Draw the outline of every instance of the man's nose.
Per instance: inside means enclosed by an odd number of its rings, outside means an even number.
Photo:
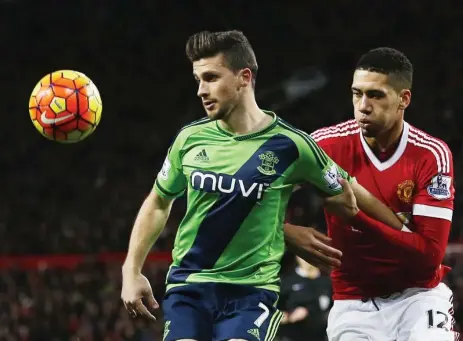
[[[197,94],[197,96],[203,98],[208,96],[209,92],[207,85],[203,82],[199,82]]]

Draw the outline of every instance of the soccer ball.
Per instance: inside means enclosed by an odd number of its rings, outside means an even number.
[[[70,70],[60,70],[49,74],[42,78],[32,92],[29,103],[29,110],[30,116],[35,127],[42,135],[51,140],[64,143],[74,143],[82,140],[91,134],[96,128],[100,121],[102,112],[102,101],[98,90],[94,83],[85,75],[79,72]]]

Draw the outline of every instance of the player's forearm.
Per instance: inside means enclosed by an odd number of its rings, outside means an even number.
[[[306,235],[305,232],[306,227],[299,226],[291,224],[285,223],[284,226],[284,230],[285,242],[288,249],[291,252],[305,260],[309,258],[312,249],[312,245]]]
[[[129,247],[126,259],[123,266],[123,271],[141,272],[143,264],[151,248],[159,236],[166,224],[170,211],[172,205],[172,201],[161,198],[153,191],[145,200],[142,205],[134,224],[129,243]]]
[[[351,184],[352,190],[357,200],[357,205],[359,209],[365,213],[370,217],[391,227],[399,231],[403,228],[403,224],[398,218],[394,212],[385,205],[378,199],[359,184],[355,182]]]
[[[413,233],[402,231],[398,231],[384,224],[369,217],[362,212],[359,212],[353,221],[353,225],[357,228],[370,230],[380,234],[384,238],[391,243],[401,248],[414,260],[418,259],[421,266],[426,266],[434,268],[438,266],[442,263],[444,257],[450,226],[450,222],[446,220],[426,217],[415,217],[415,221],[420,225],[417,229],[425,232]]]

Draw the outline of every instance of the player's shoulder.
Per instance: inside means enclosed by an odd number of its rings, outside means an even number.
[[[407,123],[406,124],[408,131],[408,135],[407,142],[415,147],[414,153],[418,152],[421,155],[426,155],[430,156],[441,155],[446,153],[451,155],[451,151],[446,142],[430,134]]]
[[[351,139],[357,139],[360,132],[360,129],[356,121],[354,119],[346,121],[336,124],[318,129],[309,135],[318,143],[324,143],[322,144],[331,143],[338,143],[342,141],[344,143],[350,143]]]
[[[450,152],[450,148],[448,146],[446,142],[408,123],[405,124],[408,126],[408,143],[410,143],[421,149],[424,153],[431,153],[436,150],[443,149]]]
[[[405,128],[408,130],[407,143],[411,145],[410,152],[416,159],[421,161],[435,164],[437,167],[439,172],[448,172],[452,162],[452,153],[446,142],[430,134],[407,123],[405,123]]]
[[[302,130],[297,128],[281,118],[277,116],[277,124],[279,128],[275,133],[282,133],[292,140],[296,145],[305,145],[309,144],[310,145],[314,143],[313,139],[312,139],[308,133]]]
[[[178,135],[188,136],[197,132],[203,130],[208,127],[214,122],[206,116],[205,118],[199,119],[185,125],[179,130]]]
[[[174,139],[174,141],[185,141],[191,136],[206,129],[211,126],[213,121],[206,117],[205,118],[199,119],[188,124],[187,124],[180,128],[176,135]]]

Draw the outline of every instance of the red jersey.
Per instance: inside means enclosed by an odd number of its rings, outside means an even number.
[[[361,213],[365,219],[361,222],[354,220],[348,225],[335,216],[325,212],[329,235],[333,241],[333,246],[343,251],[342,266],[332,272],[334,299],[353,299],[382,296],[413,287],[431,288],[438,284],[448,268],[441,265],[445,252],[452,218],[454,193],[453,180],[453,164],[452,155],[447,145],[442,141],[429,135],[405,122],[402,136],[394,153],[385,160],[380,160],[366,143],[355,120],[351,120],[340,124],[315,131],[311,136],[332,159],[352,176],[356,177],[357,181],[396,213],[410,231],[399,231],[374,220]]]

